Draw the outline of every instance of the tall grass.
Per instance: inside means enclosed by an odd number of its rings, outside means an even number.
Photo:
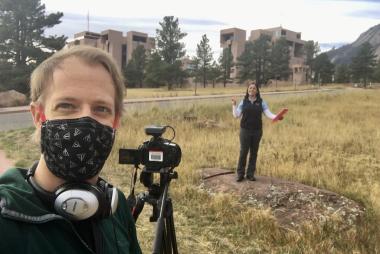
[[[181,146],[183,154],[181,165],[175,169],[179,172],[179,179],[171,182],[170,192],[174,206],[174,216],[180,253],[380,253],[380,234],[378,228],[380,224],[380,106],[380,90],[357,90],[336,94],[319,94],[300,96],[293,98],[265,98],[273,111],[277,112],[281,107],[288,107],[289,111],[284,121],[274,125],[264,118],[264,133],[258,157],[258,174],[291,180],[333,191],[353,199],[366,206],[366,215],[354,225],[348,225],[343,218],[336,216],[327,219],[325,223],[306,221],[296,230],[286,230],[281,227],[269,209],[246,205],[239,201],[239,197],[227,194],[210,194],[201,188],[200,169],[208,167],[235,169],[239,150],[239,120],[232,117],[230,104],[223,105],[215,104],[178,108],[173,110],[154,108],[148,112],[131,111],[123,119],[113,151],[104,171],[105,177],[128,193],[132,167],[118,164],[118,148],[136,147],[149,138],[144,133],[143,127],[150,124],[172,125],[176,130],[176,137],[174,141]],[[149,222],[150,208],[146,206],[137,223],[138,236],[144,253],[151,252],[154,235],[154,223]],[[0,140],[2,146],[7,139],[7,147],[11,150],[12,145],[6,137],[7,133],[1,133]],[[195,116],[197,120],[188,121],[183,118],[190,113]],[[170,138],[171,134],[169,129],[164,137]],[[138,185],[138,191],[143,191],[144,187]],[[29,147],[19,147],[21,151]],[[22,156],[28,153],[19,151]]]

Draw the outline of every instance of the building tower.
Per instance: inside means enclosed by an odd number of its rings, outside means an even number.
[[[241,29],[235,28],[231,28],[227,29],[221,30],[220,35],[220,42],[221,48],[225,49],[226,48],[230,48],[231,52],[233,56],[233,62],[235,63],[237,62],[237,58],[242,54],[245,48],[246,38],[246,31]],[[237,77],[238,71],[236,67],[231,68],[231,78],[235,78]]]

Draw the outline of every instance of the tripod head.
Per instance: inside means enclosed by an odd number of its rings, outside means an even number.
[[[165,188],[168,188],[172,179],[178,179],[178,173],[169,168],[165,168],[160,171],[160,176],[159,183],[154,183],[154,173],[144,170],[140,174],[140,181],[147,189],[147,191],[139,194],[137,196],[135,199],[135,204],[132,211],[132,214],[136,222],[138,217],[142,211],[145,203],[151,204],[152,208],[152,214],[150,218],[150,222],[156,222],[158,218],[158,213],[159,209],[158,204],[162,202],[162,198]]]

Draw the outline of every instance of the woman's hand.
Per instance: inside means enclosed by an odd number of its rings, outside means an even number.
[[[234,97],[231,98],[232,104],[234,106],[236,106],[236,98]]]

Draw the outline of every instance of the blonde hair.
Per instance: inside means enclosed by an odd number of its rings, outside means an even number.
[[[30,94],[32,102],[44,102],[44,92],[52,80],[53,74],[56,69],[59,68],[64,60],[71,57],[76,57],[91,65],[100,64],[108,71],[112,78],[115,90],[115,113],[122,116],[123,108],[123,101],[125,89],[124,79],[117,65],[111,55],[100,49],[88,46],[73,46],[75,47],[60,50],[44,61],[32,72],[30,83]]]

